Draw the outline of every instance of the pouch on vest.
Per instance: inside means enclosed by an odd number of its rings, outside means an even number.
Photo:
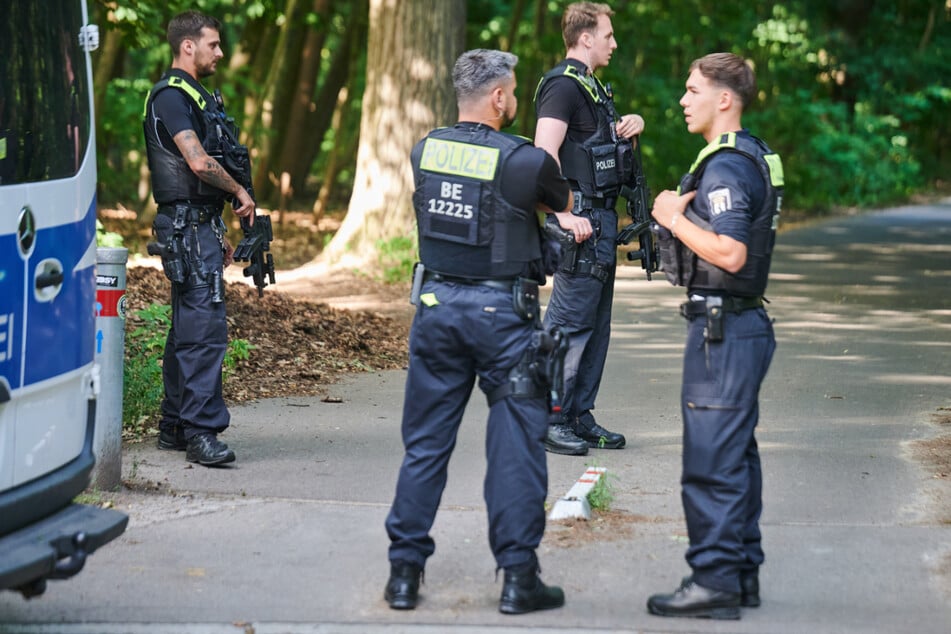
[[[613,143],[592,146],[589,151],[590,155],[595,187],[598,191],[602,191],[616,189],[620,183],[617,161],[617,145]]]

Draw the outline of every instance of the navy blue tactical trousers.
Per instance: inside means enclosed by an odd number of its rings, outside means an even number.
[[[721,591],[740,592],[739,576],[742,571],[755,571],[764,560],[759,523],[762,506],[762,473],[754,432],[758,421],[758,393],[771,361],[775,346],[773,327],[765,311],[761,308],[724,314],[724,340],[708,344],[704,338],[705,316],[694,317],[689,321],[683,371],[682,410],[684,424],[683,445],[682,498],[690,543],[686,556],[696,582],[703,586]]]
[[[222,365],[227,347],[227,333],[226,310],[224,301],[212,303],[213,288],[209,283],[198,283],[192,278],[184,284],[173,284],[171,293],[172,323],[167,337],[163,360],[164,397],[161,404],[160,428],[167,430],[179,425],[184,425],[186,439],[201,433],[218,433],[229,426],[230,416],[222,396]],[[210,223],[185,227],[185,242],[201,261],[210,282],[212,271],[223,271],[223,257],[221,245]],[[158,241],[163,243],[172,236],[172,219],[158,215],[154,224]]]
[[[422,287],[422,301],[416,313],[410,335],[410,358],[403,409],[402,432],[405,454],[399,473],[394,502],[385,524],[390,541],[389,559],[409,561],[423,567],[436,548],[430,532],[446,483],[448,465],[464,410],[478,376],[480,389],[486,394],[507,381],[510,369],[516,366],[530,343],[533,325],[513,313],[512,294],[482,286],[428,281]],[[484,497],[488,512],[490,545],[498,567],[509,567],[532,561],[545,529],[544,501],[547,493],[547,467],[543,440],[546,434],[547,406],[545,397],[523,398],[508,396],[490,406],[486,434],[487,471],[484,482]]]
[[[591,212],[592,223],[599,227],[598,236],[589,239],[588,243],[595,243],[596,260],[607,268],[608,276],[604,283],[588,275],[575,275],[555,272],[552,292],[544,319],[546,329],[554,325],[561,327],[568,336],[569,345],[564,364],[564,394],[562,404],[562,418],[569,422],[584,412],[594,409],[609,346],[615,279],[616,257],[617,215],[613,210],[596,209]]]

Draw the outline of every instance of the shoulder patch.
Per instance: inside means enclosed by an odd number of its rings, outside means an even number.
[[[708,201],[712,215],[718,215],[723,212],[732,209],[732,200],[731,191],[727,188],[722,188],[711,191],[708,195]]]

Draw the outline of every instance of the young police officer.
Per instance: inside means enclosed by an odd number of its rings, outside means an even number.
[[[223,53],[220,47],[220,21],[191,10],[171,19],[166,34],[174,56],[172,66],[152,90],[146,104],[144,129],[153,195],[159,209],[153,227],[167,276],[172,282],[172,323],[168,334],[163,363],[164,395],[158,445],[162,449],[186,450],[186,460],[208,466],[233,462],[236,454],[216,436],[229,425],[230,415],[222,397],[222,363],[228,342],[222,276],[223,267],[231,264],[233,250],[226,240],[221,215],[225,199],[231,199],[235,215],[253,217],[254,203],[250,195],[205,148],[218,147],[216,119],[224,115],[215,99],[198,81],[214,73]]]
[[[627,441],[622,434],[611,432],[597,424],[592,414],[608,350],[616,264],[617,215],[615,209],[619,188],[633,176],[629,169],[624,173],[625,160],[630,168],[633,148],[630,139],[644,130],[644,120],[637,114],[618,116],[610,94],[593,73],[608,64],[616,45],[610,17],[614,13],[606,4],[583,2],[568,5],[562,19],[563,38],[567,48],[566,59],[543,76],[536,93],[537,122],[535,144],[556,158],[573,188],[575,218],[594,230],[570,257],[563,252],[561,265],[554,276],[553,288],[544,323],[561,327],[569,335],[569,349],[565,362],[565,396],[561,413],[553,416],[546,437],[546,449],[557,454],[585,455],[590,447],[621,449]]]
[[[563,591],[541,583],[536,551],[544,532],[547,467],[543,441],[547,423],[547,380],[536,374],[544,331],[539,330],[537,283],[543,282],[537,206],[563,212],[558,215],[570,224],[571,193],[554,160],[525,139],[498,132],[516,117],[515,55],[499,51],[471,50],[459,57],[452,72],[460,119],[454,126],[434,130],[414,147],[411,156],[416,188],[414,195],[421,265],[426,270],[414,299],[418,306],[410,334],[410,358],[402,421],[405,452],[392,507],[386,521],[391,572],[383,595],[393,609],[414,609],[424,565],[436,547],[429,533],[447,480],[447,468],[465,406],[477,377],[490,406],[486,438],[487,472],[483,490],[489,518],[489,541],[497,566],[505,571],[499,610],[512,614],[563,606]]]
[[[681,103],[689,132],[702,135],[708,143],[681,182],[678,193],[663,191],[655,200],[652,214],[661,227],[661,255],[668,280],[687,288],[688,300],[680,309],[688,323],[681,403],[684,422],[682,496],[690,543],[685,557],[693,572],[673,594],[655,595],[648,600],[648,610],[657,615],[739,619],[739,606],[759,606],[758,568],[764,560],[758,523],[761,511],[761,468],[754,431],[758,421],[758,393],[775,349],[773,329],[763,304],[782,195],[783,173],[780,157],[741,127],[741,112],[756,96],[755,77],[747,62],[733,54],[717,53],[693,61]]]

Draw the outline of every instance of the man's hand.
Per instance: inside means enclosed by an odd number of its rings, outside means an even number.
[[[228,268],[234,261],[233,256],[234,252],[234,248],[225,236],[223,239],[224,252],[223,257],[223,264],[224,268]]]
[[[670,229],[672,224],[683,215],[690,201],[692,201],[696,195],[696,190],[683,195],[679,195],[675,192],[671,190],[663,190],[655,199],[651,214],[658,224],[665,228]]]
[[[592,227],[589,220],[581,216],[574,215],[570,212],[555,212],[554,214],[558,221],[560,227],[565,230],[572,232],[577,243],[581,243],[588,239],[593,233]]]
[[[629,139],[643,132],[645,125],[644,119],[639,114],[628,114],[623,116],[615,125],[615,129],[618,136]]]
[[[247,217],[249,221],[249,226],[253,226],[255,206],[254,201],[249,194],[244,188],[240,188],[239,192],[236,196],[236,200],[232,201],[233,210],[236,216],[243,217]]]

